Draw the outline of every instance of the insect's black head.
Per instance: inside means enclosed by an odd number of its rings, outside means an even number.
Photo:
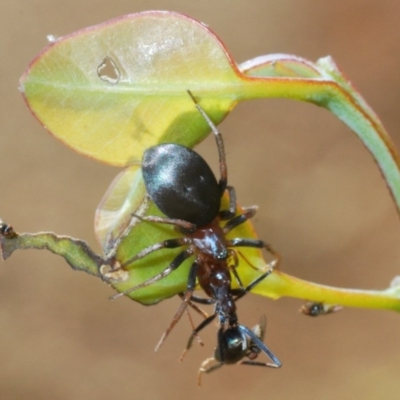
[[[243,359],[246,355],[248,351],[248,341],[246,335],[239,330],[238,327],[234,326],[224,330],[221,328],[218,334],[218,345],[215,351],[215,359],[221,363],[230,364],[234,364],[238,362]]]

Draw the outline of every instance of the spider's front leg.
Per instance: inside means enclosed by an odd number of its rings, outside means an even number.
[[[158,274],[148,279],[140,284],[130,288],[124,291],[125,292],[118,293],[110,297],[110,299],[115,299],[128,294],[141,288],[146,287],[166,277],[180,266],[185,260],[193,255],[194,251],[192,247],[190,247],[178,254],[169,265],[168,267]],[[129,263],[140,258],[142,258],[154,251],[158,250],[162,248],[174,248],[189,244],[187,238],[181,238],[177,239],[171,239],[149,247],[141,252],[130,260]]]

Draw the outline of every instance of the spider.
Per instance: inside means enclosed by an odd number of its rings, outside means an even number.
[[[220,179],[217,180],[208,164],[198,153],[184,146],[172,143],[159,144],[145,150],[142,160],[142,174],[149,197],[166,217],[153,216],[139,217],[146,221],[174,225],[184,237],[168,239],[145,248],[125,263],[127,265],[152,253],[161,249],[184,248],[163,271],[151,278],[121,293],[114,295],[112,299],[128,294],[136,290],[150,285],[166,277],[179,267],[187,259],[193,256],[194,260],[190,269],[185,293],[181,296],[183,300],[171,323],[156,346],[157,350],[183,314],[192,297],[199,271],[203,266],[217,264],[232,271],[240,287],[244,288],[237,273],[238,257],[234,248],[241,247],[265,248],[274,258],[274,266],[279,262],[280,256],[268,244],[261,240],[242,238],[227,239],[226,234],[255,215],[257,206],[245,208],[241,214],[236,215],[236,197],[234,188],[228,185],[226,160],[223,139],[221,134],[206,113],[200,106],[190,91],[187,92],[214,134],[219,154]],[[220,211],[222,198],[226,190],[229,196],[229,209]],[[234,265],[228,267],[228,259],[233,259]],[[220,221],[226,221],[224,227],[220,226]]]

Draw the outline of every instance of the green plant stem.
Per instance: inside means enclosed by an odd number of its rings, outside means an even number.
[[[339,304],[343,306],[376,309],[383,309],[400,311],[400,287],[393,287],[380,291],[336,288],[302,280],[279,271],[274,271],[270,276],[253,289],[253,293],[259,294],[276,299],[284,296],[331,304]],[[64,258],[73,269],[82,271],[101,278],[100,268],[105,262],[103,258],[93,252],[84,241],[64,236],[58,236],[53,233],[15,234],[11,236],[0,236],[0,243],[5,260],[17,249],[46,249]],[[251,281],[260,275],[255,270],[253,274],[246,274],[246,281]]]
[[[331,80],[292,78],[247,78],[239,95],[240,100],[259,98],[286,98],[309,102],[328,109],[357,134],[377,162],[386,181],[395,202],[400,215],[400,161],[394,146],[390,138],[376,114],[367,106],[360,96],[350,91],[350,85],[340,84]],[[239,94],[236,87],[232,96]]]
[[[100,268],[104,263],[103,258],[93,252],[85,241],[65,236],[59,236],[51,232],[46,232],[34,234],[25,233],[21,234],[14,233],[10,236],[4,236],[0,234],[0,243],[3,260],[7,259],[15,250],[36,249],[40,250],[45,249],[64,258],[65,260],[73,269],[83,271],[94,276],[101,277]]]
[[[314,283],[302,280],[279,271],[275,271],[270,276],[254,288],[253,292],[257,294],[267,295],[272,298],[276,299],[284,296],[335,305],[336,304],[349,307],[377,309],[383,309],[396,311],[400,312],[400,287],[394,287],[382,290],[367,290],[338,288]]]

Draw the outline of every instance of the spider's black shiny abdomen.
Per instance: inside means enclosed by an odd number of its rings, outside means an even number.
[[[219,212],[222,194],[220,186],[211,169],[203,158],[196,152],[186,147],[176,144],[161,144],[150,148],[145,151],[142,162],[142,172],[147,191],[151,199],[168,218],[185,220],[199,227],[207,225],[215,219]]]

